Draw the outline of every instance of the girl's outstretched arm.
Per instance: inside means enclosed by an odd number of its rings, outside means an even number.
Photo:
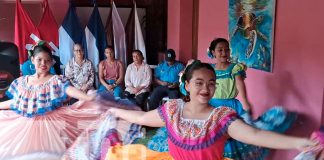
[[[12,98],[11,100],[7,100],[7,101],[0,102],[0,110],[10,109],[10,103],[11,105],[14,101]]]
[[[116,117],[119,117],[127,121],[141,125],[149,126],[154,127],[161,127],[165,125],[159,114],[157,109],[147,112],[141,111],[127,110],[115,108],[111,108],[109,111],[113,113]]]
[[[70,86],[66,88],[66,94],[71,97],[75,98],[79,100],[90,101],[94,99],[94,95],[88,95],[76,88],[72,86]]]
[[[240,77],[239,75],[237,76],[235,76],[236,86],[238,90],[239,94],[242,99],[243,109],[247,111],[250,111],[252,108],[251,103],[249,102],[246,90],[246,88],[244,80],[241,75]]]
[[[306,148],[311,146],[315,146],[316,142],[309,140],[311,139],[295,137],[291,136],[287,136],[282,134],[275,133],[270,131],[266,131],[254,128],[244,123],[243,121],[239,120],[235,120],[235,121],[231,123],[228,129],[228,134],[233,138],[239,141],[250,144],[263,147],[277,149],[296,149],[301,151]]]

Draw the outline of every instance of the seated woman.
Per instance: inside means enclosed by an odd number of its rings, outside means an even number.
[[[107,58],[99,63],[99,78],[101,85],[98,90],[99,92],[102,91],[109,91],[113,92],[115,98],[120,98],[122,94],[122,90],[120,86],[124,79],[124,67],[122,63],[118,60],[115,59],[114,51],[112,47],[113,46],[108,46],[105,50],[105,54]]]
[[[86,93],[90,90],[94,89],[93,84],[94,86],[94,77],[95,73],[94,72],[94,68],[92,62],[85,57],[84,52],[84,51],[81,44],[76,43],[73,48],[74,56],[65,67],[65,75],[70,81],[73,86],[78,89]]]
[[[127,68],[125,76],[125,88],[126,86],[125,92],[125,96],[130,99],[135,99],[136,104],[142,108],[143,110],[144,108],[145,101],[149,94],[151,81],[152,81],[152,73],[151,69],[148,64],[147,64],[143,61],[144,59],[142,52],[139,50],[134,50],[132,53],[133,63],[130,64]]]

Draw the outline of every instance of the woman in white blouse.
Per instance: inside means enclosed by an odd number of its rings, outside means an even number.
[[[148,64],[147,64],[143,61],[144,59],[142,52],[139,50],[134,50],[132,53],[133,63],[129,64],[127,68],[125,78],[125,88],[126,86],[125,92],[125,96],[130,99],[135,99],[136,104],[142,108],[143,109],[144,109],[145,101],[149,94],[151,81],[152,79],[152,72]]]

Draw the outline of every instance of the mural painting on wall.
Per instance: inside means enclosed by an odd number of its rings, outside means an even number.
[[[275,15],[275,0],[229,0],[229,29],[230,45],[232,53],[231,54],[231,58],[233,62],[240,62],[245,64],[249,67],[269,72],[272,72],[273,52],[274,21]]]

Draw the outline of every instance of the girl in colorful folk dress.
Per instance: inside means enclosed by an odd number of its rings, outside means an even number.
[[[295,113],[286,112],[283,108],[275,107],[271,108],[256,120],[252,120],[251,116],[252,106],[248,98],[247,94],[244,80],[246,77],[245,66],[240,63],[234,63],[230,62],[230,54],[229,43],[226,39],[222,38],[218,38],[211,41],[209,49],[208,56],[215,59],[215,64],[212,65],[215,71],[216,77],[216,89],[215,93],[213,97],[209,102],[212,106],[217,107],[227,106],[235,110],[240,118],[241,118],[247,123],[261,129],[279,132],[283,132],[287,130],[291,125],[294,121],[296,117]],[[225,147],[224,156],[234,159],[247,160],[263,160],[266,154],[266,150],[262,148],[242,143],[233,139],[229,139]],[[241,98],[241,102],[235,98],[239,94]]]
[[[44,45],[36,45],[33,50],[32,62],[35,66],[36,72],[34,75],[23,76],[13,81],[8,90],[7,95],[12,99],[0,103],[0,118],[0,159],[5,159],[22,155],[26,155],[35,152],[44,152],[62,155],[81,133],[85,129],[93,122],[99,118],[103,112],[112,106],[107,105],[102,107],[94,102],[88,102],[94,99],[94,95],[87,95],[79,90],[71,86],[68,80],[62,76],[49,74],[49,71],[52,65],[52,57],[50,49]],[[71,106],[62,106],[68,96],[78,99],[83,101],[77,103]]]
[[[208,103],[213,96],[216,88],[216,78],[214,70],[210,65],[196,61],[187,67],[181,79],[185,84],[185,88],[188,94],[186,101],[179,99],[169,101],[155,110],[149,112],[135,111],[131,111],[113,108],[109,110],[118,117],[134,123],[156,127],[166,126],[168,134],[169,153],[175,160],[187,159],[204,160],[202,159],[216,160],[220,160],[224,158],[223,153],[226,140],[230,137],[249,144],[278,149],[296,149],[301,150],[310,146],[316,145],[316,143],[306,138],[302,138],[287,136],[267,131],[259,130],[248,125],[238,118],[235,110],[228,107],[213,107]],[[106,160],[110,157],[116,157],[116,153],[124,148],[113,148],[108,153]],[[136,159],[134,154],[132,158]],[[145,154],[150,154],[150,151]]]

